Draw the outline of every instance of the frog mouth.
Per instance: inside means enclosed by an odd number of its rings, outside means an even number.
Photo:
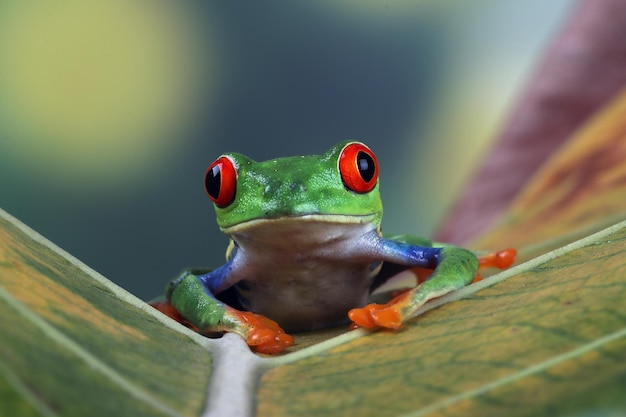
[[[372,224],[372,228],[377,228],[376,223],[377,214],[353,215],[329,214],[307,214],[305,215],[299,215],[283,216],[271,218],[257,219],[250,220],[230,226],[220,227],[220,229],[223,233],[232,234],[245,231],[256,228],[274,228],[278,229],[287,228],[305,228],[316,223],[325,225],[326,227],[334,225],[359,225]]]

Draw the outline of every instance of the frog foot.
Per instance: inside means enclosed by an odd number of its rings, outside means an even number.
[[[239,311],[233,308],[227,308],[225,314],[225,319],[230,325],[224,327],[223,331],[227,331],[236,333],[242,336],[250,348],[257,352],[267,354],[274,354],[282,352],[294,343],[294,338],[286,333],[276,322],[266,317],[256,313]],[[183,325],[199,333],[206,335],[210,333],[216,333],[209,331],[203,331],[182,316],[172,305],[169,301],[164,300],[154,301],[149,303],[152,307]]]
[[[514,262],[516,258],[517,252],[515,249],[510,248],[503,250],[494,252],[479,256],[479,269],[494,267],[500,269],[506,269],[510,267]]]
[[[228,308],[226,314],[231,321],[236,323],[236,332],[243,337],[250,348],[258,353],[269,354],[281,353],[288,347],[294,343],[294,338],[288,334],[274,321],[260,314],[240,311],[232,308]]]
[[[410,300],[410,289],[406,289],[399,294],[395,296],[392,300],[385,304],[369,304],[362,308],[356,308],[349,311],[348,316],[353,323],[351,328],[361,327],[370,329],[378,327],[382,327],[390,329],[398,329],[402,324],[406,317],[405,311],[407,305]]]
[[[478,256],[479,264],[479,270],[480,270],[492,267],[497,268],[503,270],[509,268],[515,261],[517,254],[516,249],[510,248],[504,250],[493,252]],[[483,279],[480,273],[477,274],[473,282],[475,283],[480,281]]]

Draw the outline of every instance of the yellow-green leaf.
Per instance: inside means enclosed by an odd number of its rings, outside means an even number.
[[[144,303],[108,281],[32,232],[0,210],[0,336],[0,378],[4,380],[0,385],[13,388],[1,390],[14,405],[4,415],[17,415],[17,410],[25,409],[24,398],[43,415],[93,415],[95,410],[101,415],[197,415],[204,406],[204,398],[210,372],[211,359],[205,348],[183,333],[175,331],[163,324],[164,320]]]

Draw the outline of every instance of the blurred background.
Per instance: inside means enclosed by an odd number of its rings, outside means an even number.
[[[146,300],[160,294],[167,281],[186,266],[220,266],[227,241],[215,224],[213,207],[203,191],[204,169],[223,151],[238,151],[258,160],[290,155],[323,153],[336,142],[346,139],[362,139],[376,152],[381,166],[381,188],[385,210],[383,225],[386,232],[429,235],[446,212],[506,116],[548,41],[567,17],[574,0],[476,0],[468,2],[430,0],[366,1],[349,0],[234,2],[154,1],[42,2],[0,1],[0,207],[129,291]]]

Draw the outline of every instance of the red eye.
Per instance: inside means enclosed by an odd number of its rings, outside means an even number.
[[[357,193],[366,193],[372,190],[376,185],[378,178],[378,163],[375,155],[368,147],[361,143],[354,142],[345,146],[340,155],[338,162],[340,174],[346,188]]]
[[[236,189],[237,172],[232,160],[226,156],[221,156],[208,167],[205,176],[205,189],[209,197],[217,207],[223,208],[227,206],[234,200]]]

